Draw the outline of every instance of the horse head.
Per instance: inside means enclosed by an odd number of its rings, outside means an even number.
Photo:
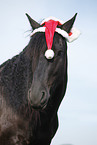
[[[53,107],[55,106],[56,110],[59,106],[66,90],[67,80],[67,41],[73,41],[70,39],[76,39],[79,34],[77,34],[77,36],[73,35],[73,38],[72,37],[72,28],[77,14],[75,14],[73,18],[68,21],[64,23],[58,19],[52,18],[47,19],[40,24],[38,23],[34,20],[27,14],[26,14],[33,30],[31,34],[31,39],[29,44],[30,48],[30,57],[32,57],[32,63],[31,67],[33,74],[32,82],[28,91],[28,99],[33,108],[38,109],[44,109],[48,107],[49,105]],[[77,30],[76,33],[78,33],[79,32]]]

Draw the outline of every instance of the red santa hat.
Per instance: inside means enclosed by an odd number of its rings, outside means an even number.
[[[45,32],[45,36],[47,45],[47,51],[45,53],[46,58],[48,59],[52,59],[54,56],[54,51],[50,48],[52,48],[54,33],[56,32],[63,36],[68,42],[71,42],[78,38],[79,34],[80,36],[80,31],[75,28],[72,28],[69,34],[64,30],[60,29],[62,28],[57,28],[57,26],[64,24],[64,22],[54,17],[49,17],[42,21],[41,25],[43,25],[43,27],[40,27],[34,30],[31,34],[31,36],[37,32]]]

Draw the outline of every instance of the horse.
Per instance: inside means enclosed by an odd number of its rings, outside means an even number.
[[[32,31],[31,36],[28,45],[24,48],[22,52],[0,65],[0,145],[41,145],[39,144],[46,145],[50,145],[51,141],[55,134],[58,128],[58,117],[57,112],[63,98],[65,94],[67,85],[67,40],[69,41],[70,36],[72,32],[71,32],[77,13],[68,21],[64,23],[59,22],[58,20],[54,20],[48,19],[41,24],[32,19],[27,13],[26,15],[31,25]],[[51,26],[48,28],[44,25]],[[56,21],[57,23],[55,27]],[[68,39],[67,37],[68,34]],[[52,36],[52,41],[51,39]]]

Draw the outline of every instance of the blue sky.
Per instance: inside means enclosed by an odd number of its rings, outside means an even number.
[[[26,11],[34,19],[38,21],[49,16],[54,16],[62,20],[66,21],[69,19],[77,12],[78,14],[75,25],[82,33],[78,40],[68,45],[68,85],[66,94],[62,102],[58,112],[59,116],[59,128],[56,135],[53,140],[51,145],[60,145],[64,144],[81,145],[97,145],[97,66],[97,35],[97,1],[95,0],[90,1],[86,0],[74,0],[70,1],[66,0],[59,0],[61,1],[55,0],[20,0],[15,1],[13,0],[3,0],[0,4],[0,60],[0,64],[22,51],[24,47],[28,44],[30,38],[29,37],[30,32],[27,30],[30,30],[30,26],[28,21],[25,15]]]

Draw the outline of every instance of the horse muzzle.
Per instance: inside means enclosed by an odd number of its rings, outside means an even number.
[[[28,92],[28,100],[31,105],[33,108],[38,110],[39,109],[45,109],[47,105],[49,98],[49,94],[47,90],[48,89],[43,89],[41,85],[41,87],[39,87],[39,84],[38,87],[32,86],[31,87]]]

